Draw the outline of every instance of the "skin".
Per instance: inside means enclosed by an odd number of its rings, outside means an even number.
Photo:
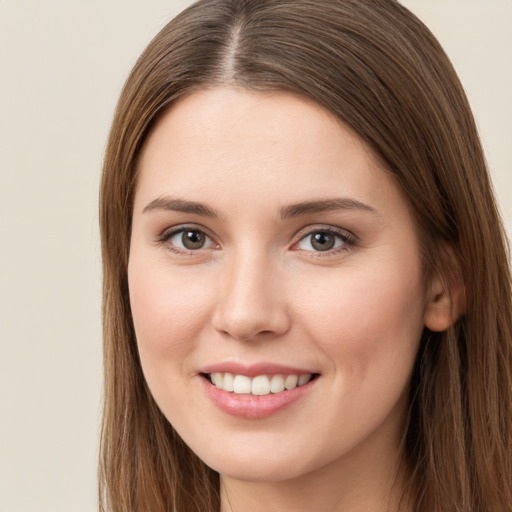
[[[142,149],[136,192],[128,274],[133,317],[143,371],[156,402],[183,439],[206,463],[221,474],[222,511],[311,511],[364,511],[396,510],[404,475],[399,472],[399,445],[404,423],[408,385],[424,324],[444,328],[450,317],[442,284],[435,282],[425,289],[416,229],[406,201],[393,179],[359,138],[319,106],[293,95],[252,93],[231,88],[214,88],[199,91],[177,102],[160,119]],[[301,399],[267,418],[249,419],[231,416],[218,408],[205,393],[201,367],[224,362],[256,363],[263,362],[284,364],[320,374]],[[208,237],[204,246],[190,251],[181,247],[181,233],[165,236],[184,226],[204,231]],[[292,212],[289,205],[342,197],[353,202],[322,211]],[[185,212],[161,206],[170,198],[202,204],[218,215],[213,217],[200,210]],[[335,248],[320,252],[311,242],[311,233],[337,231]]]

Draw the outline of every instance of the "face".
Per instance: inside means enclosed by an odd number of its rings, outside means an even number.
[[[400,437],[408,385],[424,322],[426,303],[416,230],[406,201],[391,177],[359,138],[318,106],[290,94],[262,94],[219,88],[196,92],[172,106],[159,121],[146,142],[141,156],[134,208],[128,275],[133,319],[144,374],[156,402],[185,442],[210,466],[224,475],[246,480],[284,480],[327,468],[394,454]]]

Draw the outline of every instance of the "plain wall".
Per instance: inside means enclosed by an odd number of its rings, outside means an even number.
[[[66,0],[0,0],[0,423],[0,512],[83,512],[96,510],[96,471],[101,400],[101,336],[100,323],[101,281],[97,205],[97,190],[104,147],[118,94],[134,61],[152,37],[176,13],[191,2],[172,0],[91,0],[85,3]],[[403,0],[434,31],[452,59],[465,87],[476,116],[509,234],[512,229],[512,0]]]

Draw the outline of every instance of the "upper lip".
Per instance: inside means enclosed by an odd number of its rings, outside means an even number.
[[[300,375],[318,373],[309,369],[294,367],[291,366],[268,362],[261,362],[249,365],[238,362],[221,362],[203,367],[199,373],[207,374],[214,373],[230,373],[236,375],[244,375],[250,377],[255,377],[261,375],[273,375],[277,374],[288,375]]]

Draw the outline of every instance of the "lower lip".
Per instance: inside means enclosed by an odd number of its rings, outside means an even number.
[[[206,393],[214,404],[224,412],[230,415],[247,419],[260,419],[269,417],[277,413],[300,399],[312,389],[318,379],[315,379],[306,384],[293,389],[273,394],[259,396],[244,394],[238,394],[220,389],[210,383],[207,379],[200,377],[203,383]]]

